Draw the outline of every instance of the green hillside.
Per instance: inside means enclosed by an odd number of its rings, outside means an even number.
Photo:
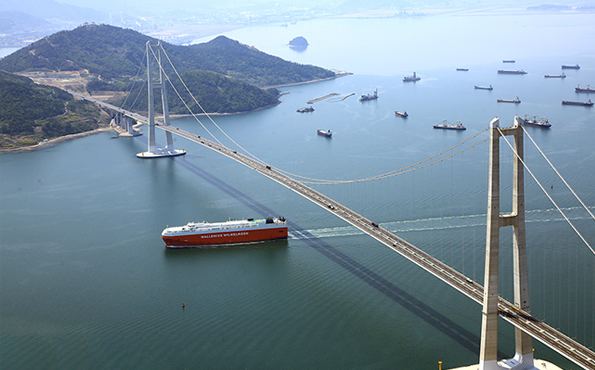
[[[182,73],[183,78],[193,95],[207,112],[212,113],[246,112],[277,104],[279,93],[276,89],[262,89],[244,82],[238,81],[213,72],[196,70]],[[131,97],[122,105],[125,109],[144,112],[147,108],[147,87],[143,84],[137,83],[131,93]],[[189,113],[183,102],[178,98],[171,86],[167,84],[168,90],[168,100],[170,111],[174,113],[188,114]],[[178,81],[173,81],[176,89],[195,113],[202,113],[200,109],[186,91],[183,85]],[[159,90],[155,90],[156,111],[161,112],[160,102],[161,98]]]
[[[135,75],[140,64],[144,58],[145,43],[149,40],[158,41],[133,30],[106,25],[84,25],[73,30],[59,32],[38,41],[0,60],[0,69],[15,72],[44,69],[51,70],[78,70],[85,69],[108,80],[117,80]],[[163,43],[165,48],[181,71],[205,70],[222,74],[260,87],[265,86],[301,82],[335,76],[334,72],[318,67],[293,63],[267,54],[233,40],[220,36],[207,43],[189,46],[182,46]]]
[[[0,71],[0,149],[35,144],[45,139],[91,130],[98,127],[102,119],[100,110],[92,104],[74,100],[70,94],[57,88],[37,85],[27,78]]]

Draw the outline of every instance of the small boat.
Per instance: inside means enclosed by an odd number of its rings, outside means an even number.
[[[544,78],[558,78],[562,79],[566,78],[566,76],[563,72],[562,74],[556,75],[552,75],[548,74],[544,75]]]
[[[436,129],[456,130],[466,130],[466,128],[462,123],[458,121],[452,124],[449,124],[445,119],[442,123],[433,125],[433,128]]]
[[[545,128],[550,128],[551,124],[549,123],[548,119],[543,118],[539,119],[535,116],[531,119],[526,116],[523,118],[519,118],[521,125],[525,125],[538,127]]]
[[[456,68],[456,71],[465,71],[465,72],[470,70],[467,68]]]
[[[576,93],[595,93],[595,89],[590,87],[589,85],[585,88],[581,88],[580,85],[576,87],[575,90]]]
[[[522,75],[527,74],[527,72],[523,70],[498,70],[497,73],[500,74],[505,74],[518,75]]]
[[[503,60],[502,63],[514,63],[517,61],[513,60]]]
[[[300,113],[304,113],[313,112],[315,109],[313,107],[309,106],[310,107],[305,107],[297,109],[296,112]]]
[[[376,88],[372,94],[369,94],[361,95],[360,99],[360,102],[369,101],[378,99],[378,95],[377,90]]]
[[[589,100],[585,102],[579,101],[562,101],[562,105],[584,106],[588,107],[592,107],[594,104],[590,99]]]
[[[263,241],[279,239],[287,239],[288,235],[288,229],[286,220],[282,217],[270,217],[263,219],[256,219],[251,218],[243,220],[234,220],[223,222],[212,223],[202,222],[190,222],[183,226],[167,227],[162,232],[162,238],[167,248],[180,248],[195,247],[202,248],[218,246],[262,242]]]
[[[487,90],[492,91],[493,89],[492,85],[490,84],[489,86],[485,86],[475,85],[474,88],[480,90]]]
[[[518,96],[514,98],[516,99],[509,100],[511,99],[497,99],[497,102],[500,103],[509,103],[520,104],[521,102],[520,98]]]
[[[408,117],[408,113],[406,111],[400,112],[402,111],[395,111],[395,116],[402,117],[402,118],[406,118]]]
[[[416,72],[413,72],[413,75],[409,76],[407,76],[403,77],[403,82],[415,82],[420,80],[421,78],[416,75]]]
[[[318,128],[317,133],[319,136],[323,136],[329,138],[333,137],[332,136],[332,133],[330,129],[328,130],[319,129]]]
[[[561,69],[568,69],[579,70],[580,68],[581,67],[577,64],[575,65],[563,65],[562,64]]]

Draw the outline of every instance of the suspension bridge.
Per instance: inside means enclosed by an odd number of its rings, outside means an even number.
[[[488,204],[488,225],[486,247],[485,287],[452,267],[439,260],[377,223],[307,185],[306,183],[332,184],[332,180],[314,179],[296,175],[272,166],[255,156],[222,131],[225,136],[238,146],[238,151],[224,145],[203,125],[184,100],[168,76],[162,64],[162,54],[166,58],[197,106],[202,107],[192,95],[161,45],[157,44],[157,53],[148,42],[145,54],[149,95],[148,117],[82,94],[72,94],[104,108],[148,125],[148,151],[137,154],[141,159],[182,155],[186,153],[173,147],[172,135],[180,137],[233,160],[251,169],[294,192],[363,232],[452,287],[477,303],[483,305],[483,316],[480,357],[480,369],[534,369],[531,338],[535,339],[585,369],[595,369],[595,352],[591,349],[532,315],[529,310],[524,232],[524,184],[523,175],[526,165],[523,160],[523,128],[516,119],[512,127],[501,128],[497,118],[490,123],[490,186]],[[514,273],[515,299],[511,302],[501,297],[498,292],[498,244],[499,228],[512,225],[514,232],[515,269]],[[514,171],[513,212],[502,215],[499,205],[499,141],[502,137],[514,153]],[[169,125],[166,89],[168,83],[193,116],[215,140]],[[498,316],[515,327],[516,356],[512,359],[497,362]],[[152,91],[157,88],[161,90],[163,117],[161,122],[156,121]],[[165,148],[158,147],[155,142],[155,128],[164,131],[167,137],[167,144]],[[380,179],[408,170],[407,169],[365,179],[341,180],[337,183],[364,181]],[[153,84],[150,66],[157,61],[160,81]],[[555,206],[564,216],[566,221],[575,228],[555,202]],[[592,252],[591,245],[575,230]],[[513,146],[505,137],[513,136]],[[208,114],[208,119],[221,130]],[[593,214],[586,208],[593,219]]]

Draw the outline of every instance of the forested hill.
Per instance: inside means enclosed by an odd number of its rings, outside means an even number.
[[[58,88],[38,85],[31,80],[27,78],[0,71],[0,149],[35,144],[44,139],[96,129],[103,120],[100,110],[92,104],[74,100],[70,94]]]
[[[40,40],[0,60],[0,69],[15,72],[34,70],[86,70],[107,80],[118,80],[135,75],[144,58],[145,44],[147,40],[156,40],[133,30],[106,25],[91,25],[82,26],[70,31],[62,31]],[[264,86],[302,82],[335,76],[334,72],[318,67],[293,63],[268,54],[220,35],[210,42],[189,46],[182,46],[163,43],[165,48],[181,71],[204,70],[214,72],[258,86]]]

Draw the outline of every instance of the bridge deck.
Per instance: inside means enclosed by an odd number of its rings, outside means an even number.
[[[157,128],[167,131],[191,141],[232,159],[254,170],[293,191],[362,231],[430,273],[478,303],[483,304],[483,286],[451,267],[440,261],[388,230],[374,223],[370,220],[317,191],[285,175],[271,167],[256,161],[244,155],[198,135],[172,126],[166,126],[157,124]],[[595,353],[590,349],[543,322],[535,318],[529,313],[519,309],[512,303],[500,297],[499,310],[502,318],[544,344],[585,369],[595,369]],[[141,121],[148,121],[145,117],[84,96],[80,97],[94,102],[109,109],[113,109]]]

